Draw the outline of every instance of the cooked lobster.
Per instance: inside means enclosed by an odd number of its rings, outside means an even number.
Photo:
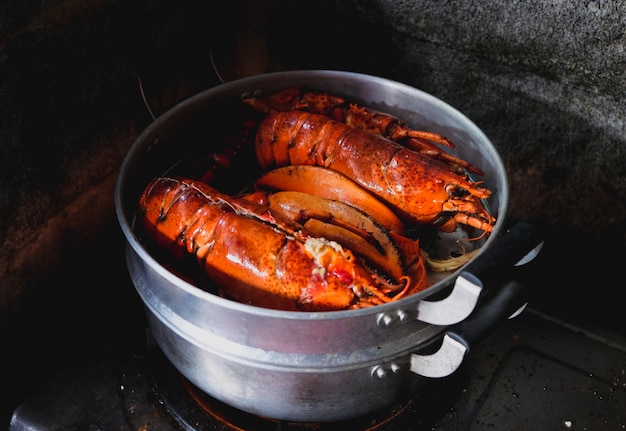
[[[489,190],[470,180],[467,176],[456,173],[447,164],[420,152],[411,150],[388,138],[335,121],[327,116],[300,111],[270,113],[261,123],[256,134],[255,143],[257,158],[263,169],[289,165],[313,165],[325,167],[342,173],[373,193],[387,204],[406,222],[412,224],[431,224],[445,231],[453,231],[459,223],[468,225],[488,233],[492,231],[495,220],[480,201],[490,196]]]
[[[403,121],[395,116],[349,102],[340,97],[310,90],[305,90],[303,86],[288,88],[267,96],[244,99],[244,103],[258,111],[268,114],[298,110],[323,115],[357,129],[368,131],[391,139],[432,158],[442,161],[459,174],[464,170],[484,177],[482,170],[468,162],[453,156],[437,147],[435,143],[450,148],[455,148],[454,144],[444,136],[426,131],[412,129]]]
[[[162,249],[168,250],[175,256],[193,254],[210,279],[218,285],[223,296],[242,302],[268,308],[301,311],[324,311],[360,308],[396,300],[426,287],[428,283],[422,262],[417,262],[410,272],[415,278],[408,275],[392,281],[367,265],[349,250],[319,235],[314,235],[297,223],[271,208],[246,199],[228,196],[202,182],[178,178],[157,178],[145,187],[139,202],[139,215],[144,233]]]
[[[495,221],[481,201],[490,197],[490,191],[470,178],[468,172],[484,176],[480,169],[439,149],[438,145],[455,147],[442,135],[412,129],[396,117],[347,103],[341,98],[323,93],[302,92],[300,87],[285,90],[264,98],[245,99],[246,104],[267,115],[261,122],[250,120],[244,135],[255,131],[254,151],[264,174],[254,182],[255,192],[235,197],[221,193],[204,182],[179,178],[157,178],[146,187],[140,199],[140,219],[147,237],[176,256],[193,256],[223,296],[245,303],[268,308],[305,311],[322,311],[360,308],[397,300],[426,288],[429,284],[419,239],[406,237],[405,228],[428,224],[448,233],[463,224],[481,230],[483,236],[492,231]],[[228,163],[244,146],[239,145],[225,157]],[[229,164],[217,158],[219,167]]]

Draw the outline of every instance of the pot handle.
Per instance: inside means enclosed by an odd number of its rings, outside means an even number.
[[[509,279],[513,268],[529,262],[538,254],[543,244],[543,235],[537,227],[525,222],[518,222],[491,246],[486,248],[475,260],[467,264],[456,280],[452,292],[444,299],[437,301],[419,301],[417,308],[417,319],[428,324],[439,325],[451,325],[464,320],[472,313],[480,297],[495,286],[500,286]]]
[[[448,328],[444,334],[442,344],[438,351],[430,355],[411,354],[411,371],[422,376],[435,378],[448,376],[458,369],[471,346],[479,341],[498,323],[517,316],[526,306],[527,286],[518,281],[520,267],[535,259],[543,244],[543,235],[538,227],[524,222],[519,222],[494,246],[486,250],[481,259],[477,259],[466,266],[459,277],[476,286],[480,291],[480,306],[466,319]]]
[[[467,319],[448,328],[444,335],[442,344],[438,351],[430,355],[424,355],[412,354],[410,360],[410,370],[419,375],[426,377],[438,378],[448,376],[458,369],[466,355],[470,350],[470,346],[477,343],[496,325],[503,321],[517,316],[526,305],[527,287],[518,281],[511,280],[503,286],[490,298],[483,304]]]

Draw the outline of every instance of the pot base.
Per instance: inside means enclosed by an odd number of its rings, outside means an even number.
[[[277,420],[245,412],[213,398],[194,385],[177,371],[160,350],[156,346],[149,356],[149,368],[152,372],[155,390],[160,402],[177,422],[186,429],[200,430],[219,429],[225,431],[238,430],[273,431],[278,430],[287,431],[312,430],[321,431],[350,430],[384,431],[405,430],[407,423],[424,423],[428,420],[433,409],[423,407],[426,405],[419,395],[399,402],[387,408],[354,419],[328,422],[301,422]],[[433,388],[435,392],[427,391],[431,395],[438,391]]]

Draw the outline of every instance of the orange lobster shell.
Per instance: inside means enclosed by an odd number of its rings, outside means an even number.
[[[373,193],[390,206],[405,222],[415,225],[432,224],[446,231],[453,231],[459,222],[488,232],[492,231],[495,220],[480,201],[490,196],[489,190],[453,171],[447,164],[419,152],[413,151],[385,137],[352,127],[324,116],[301,111],[271,113],[260,125],[256,135],[255,146],[258,161],[264,169],[288,165],[316,165],[335,170],[347,176]]]
[[[369,108],[348,102],[343,98],[323,92],[307,90],[300,86],[288,88],[266,96],[244,99],[244,103],[258,111],[268,114],[298,110],[326,116],[354,128],[377,134],[403,144],[412,149],[444,163],[460,174],[465,170],[472,173],[485,176],[481,169],[464,160],[453,156],[449,153],[438,148],[436,144],[450,148],[455,148],[454,144],[444,136],[434,133],[410,128],[404,121],[390,114],[373,110]]]
[[[407,294],[427,286],[427,278],[422,264],[421,277],[396,285],[384,282],[348,250],[333,242],[311,235],[297,224],[266,208],[248,200],[234,198],[220,193],[205,183],[179,178],[157,178],[144,189],[139,202],[140,218],[145,234],[160,247],[170,251],[174,256],[194,255],[204,271],[220,288],[221,294],[237,301],[268,308],[301,311],[326,311],[365,307],[399,299]]]

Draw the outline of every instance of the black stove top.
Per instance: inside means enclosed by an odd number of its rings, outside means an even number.
[[[626,340],[614,334],[590,332],[529,309],[518,318],[503,325],[484,340],[455,374],[442,380],[426,380],[413,400],[367,417],[338,423],[306,424],[275,421],[241,412],[208,397],[180,376],[155,346],[150,344],[143,354],[130,354],[117,364],[97,362],[62,377],[21,404],[14,412],[10,430],[103,429],[130,430],[154,429],[167,430],[253,430],[257,431],[334,430],[482,430],[505,429],[575,430],[626,429]]]
[[[11,322],[10,349],[3,357],[2,378],[6,382],[2,413],[10,430],[254,430],[382,430],[570,430],[626,429],[626,334],[596,323],[622,322],[623,318],[612,315],[579,321],[563,318],[592,308],[594,299],[576,301],[573,294],[557,308],[546,303],[570,285],[561,283],[549,291],[535,290],[537,299],[520,316],[500,326],[472,350],[461,368],[451,376],[440,380],[425,379],[416,397],[368,417],[340,423],[304,424],[275,421],[240,412],[202,394],[177,373],[152,342],[141,305],[126,271],[123,238],[113,223],[98,241],[77,253],[75,265],[58,271],[56,282],[33,292],[18,320]],[[105,255],[104,262],[93,257]],[[61,292],[54,286],[66,286]],[[618,307],[613,302],[607,310]],[[562,273],[552,277],[562,279]]]

